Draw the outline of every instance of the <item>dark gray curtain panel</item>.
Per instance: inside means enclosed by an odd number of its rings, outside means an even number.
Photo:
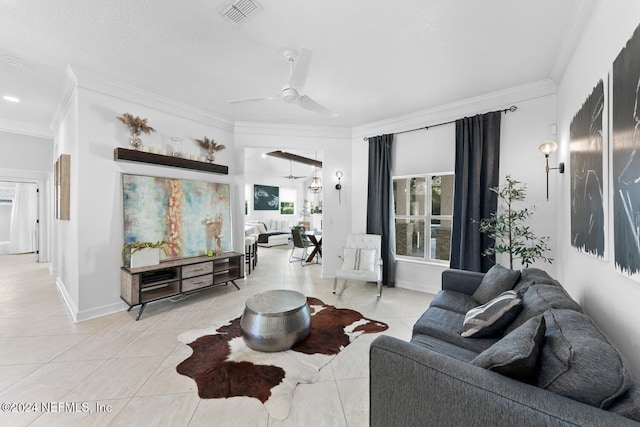
[[[481,272],[486,272],[493,264],[489,258],[482,256],[482,252],[495,242],[486,235],[480,232],[477,222],[497,211],[497,195],[489,189],[499,185],[500,126],[502,113],[499,111],[456,120],[456,152],[453,223],[450,266],[452,268]]]
[[[382,235],[382,242],[381,255],[383,262],[383,284],[391,287],[395,286],[395,225],[393,219],[393,198],[391,168],[393,134],[388,134],[369,138],[368,179],[367,226],[367,233]]]

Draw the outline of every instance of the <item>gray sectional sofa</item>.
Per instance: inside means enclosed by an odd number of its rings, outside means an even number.
[[[374,340],[370,348],[370,426],[601,426],[640,426],[640,386],[628,369],[625,360],[559,283],[542,270],[530,268],[517,272],[497,266],[485,274],[454,270],[446,270],[442,276],[442,288],[426,311],[414,326],[411,343],[383,335]],[[501,313],[495,312],[500,296],[507,300]],[[463,338],[462,333],[475,335]]]

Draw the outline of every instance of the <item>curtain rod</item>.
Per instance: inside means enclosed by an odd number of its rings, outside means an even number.
[[[427,130],[430,128],[448,124],[456,123],[456,120],[452,120],[450,121],[444,122],[432,125],[422,127],[418,128],[395,132],[394,135],[416,131],[421,130]],[[501,110],[492,111],[495,112],[504,112],[502,113],[512,112],[516,111],[518,107],[513,105],[509,107]],[[366,141],[372,137],[364,137],[363,140]]]

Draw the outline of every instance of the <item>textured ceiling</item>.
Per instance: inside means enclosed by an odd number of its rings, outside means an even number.
[[[48,128],[62,93],[66,67],[146,90],[200,109],[225,120],[236,121],[350,127],[429,108],[541,80],[558,77],[581,29],[575,17],[584,21],[594,0],[478,0],[474,1],[424,0],[387,1],[379,0],[335,0],[313,1],[258,0],[264,9],[237,26],[223,19],[216,11],[226,2],[219,0],[191,0],[183,2],[168,0],[0,0],[0,56],[18,56],[25,64],[19,68],[0,59],[0,96],[10,94],[23,99],[19,105],[0,101],[0,128]],[[228,99],[277,95],[290,74],[282,53],[286,48],[312,48],[313,56],[304,92],[340,115],[334,118],[318,115],[278,100],[230,106]]]

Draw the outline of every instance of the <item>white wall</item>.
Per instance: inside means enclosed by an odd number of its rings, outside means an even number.
[[[10,236],[10,231],[11,215],[12,207],[11,203],[6,205],[0,205],[0,242],[4,241],[8,241]]]
[[[618,347],[628,360],[635,375],[640,377],[640,331],[637,326],[640,322],[640,311],[637,306],[640,299],[640,284],[629,279],[616,271],[613,260],[613,219],[611,214],[605,233],[608,237],[606,242],[608,255],[604,260],[575,250],[570,243],[570,183],[568,170],[565,178],[552,192],[556,199],[559,249],[559,278],[569,291],[582,305],[595,322]],[[606,82],[614,60],[640,22],[640,2],[619,0],[599,1],[558,86],[558,137],[560,160],[565,161],[569,170],[569,130],[571,121],[600,78]]]
[[[128,88],[80,75],[76,88],[59,123],[56,140],[59,152],[71,153],[71,221],[58,221],[58,251],[61,288],[74,317],[79,321],[122,309],[124,305],[120,298],[120,256],[123,240],[121,173],[127,173],[228,183],[232,184],[232,203],[238,215],[243,214],[244,199],[236,199],[233,136],[229,124],[174,103]],[[144,145],[159,146],[169,144],[171,136],[183,137],[182,151],[195,154],[201,151],[194,139],[206,136],[227,145],[227,149],[216,154],[216,163],[230,166],[229,176],[159,166],[113,161],[115,147],[128,147],[128,129],[115,117],[126,112],[146,118],[158,132],[142,136]],[[244,246],[242,216],[234,215],[234,249],[242,253]]]
[[[351,233],[351,212],[353,189],[353,177],[356,172],[352,171],[350,154],[347,147],[351,142],[351,133],[349,129],[297,126],[237,123],[235,129],[235,143],[238,150],[245,147],[252,148],[322,150],[323,154],[323,169],[318,173],[323,183],[323,254],[322,277],[333,277],[338,265],[338,257],[344,244],[346,234]],[[334,187],[337,182],[335,175],[336,170],[344,171],[342,195],[342,202],[339,203],[338,192]],[[244,155],[236,158],[239,176],[244,175]],[[246,184],[252,184],[250,172],[245,171],[249,173]],[[244,198],[241,212],[244,213]],[[296,210],[302,209],[296,205]]]
[[[545,169],[544,156],[538,152],[537,147],[543,141],[551,138],[549,126],[555,123],[555,85],[546,81],[528,87],[524,87],[472,99],[436,109],[359,127],[354,130],[352,151],[353,167],[358,180],[354,193],[358,195],[352,217],[352,229],[364,232],[366,228],[367,163],[368,149],[367,143],[362,141],[362,137],[419,128],[464,117],[505,108],[513,104],[519,107],[517,111],[503,114],[501,128],[500,184],[504,184],[504,177],[509,173],[514,178],[527,184],[528,194],[524,207],[534,205],[539,208],[529,223],[538,236],[552,236],[550,256],[555,259],[555,201],[545,201]],[[450,124],[426,130],[398,134],[394,142],[393,175],[401,175],[453,171],[455,167],[455,125]],[[442,272],[447,266],[398,259],[396,275],[396,286],[434,293],[440,290]],[[531,266],[545,269],[555,275],[555,265],[537,263]],[[563,178],[551,174],[552,183]],[[508,265],[508,260],[499,257],[498,262]],[[517,263],[514,268],[521,268]]]
[[[49,138],[25,135],[0,131],[0,180],[35,182],[39,189],[39,217],[40,221],[39,238],[39,262],[50,262],[51,222],[52,202],[53,140]]]

